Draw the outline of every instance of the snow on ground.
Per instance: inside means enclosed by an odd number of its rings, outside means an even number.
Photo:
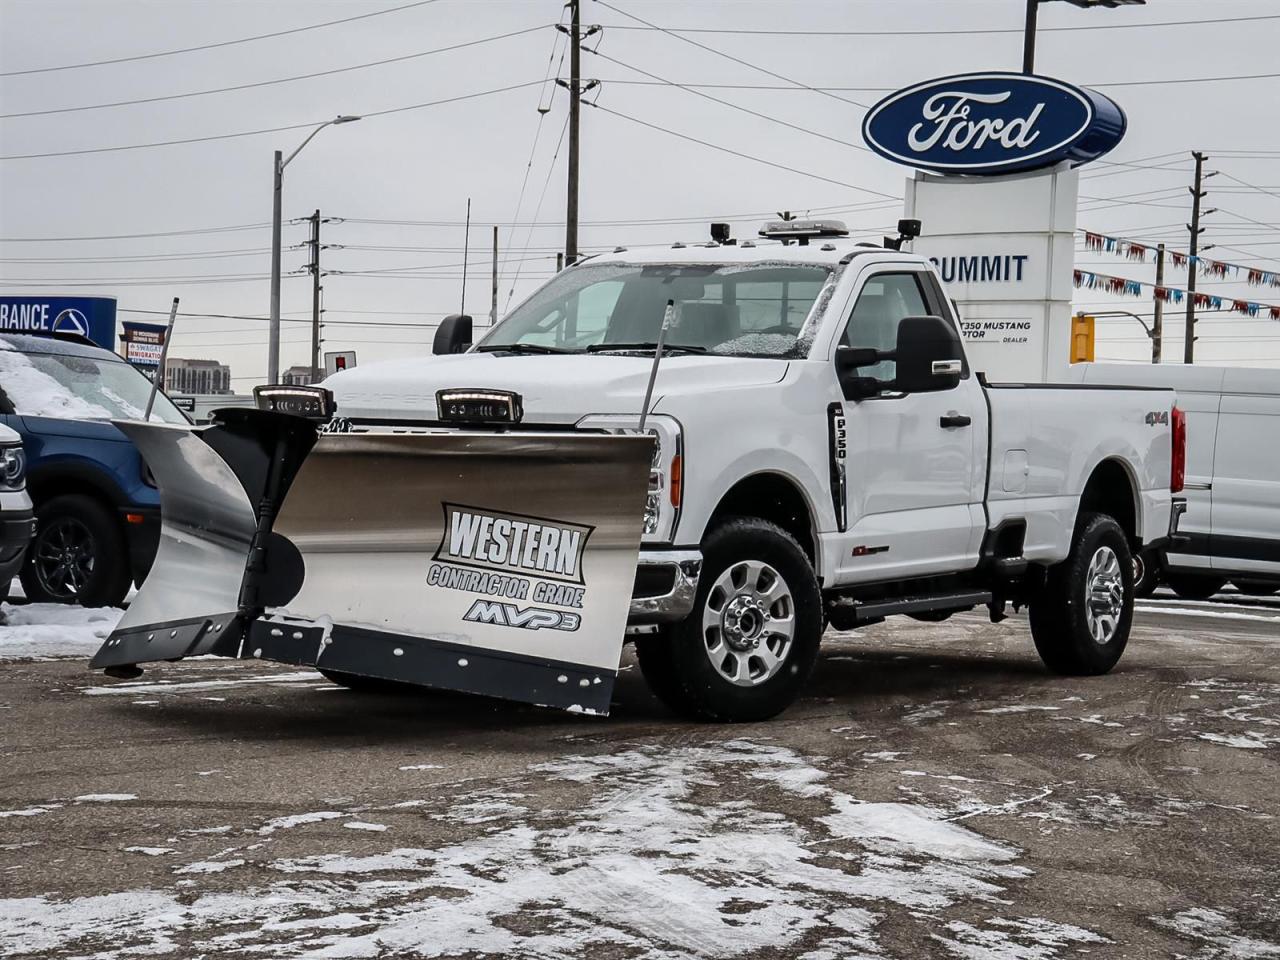
[[[96,652],[122,616],[123,611],[116,608],[87,608],[69,605],[38,603],[18,605],[4,603],[0,608],[3,618],[0,628],[0,660],[29,659],[50,659],[63,657],[88,658]]]
[[[819,759],[766,743],[737,740],[699,745],[637,747],[604,754],[564,756],[466,793],[387,805],[298,812],[284,817],[243,819],[226,837],[235,844],[212,855],[182,848],[195,838],[169,837],[164,848],[138,845],[127,849],[168,863],[169,882],[75,898],[48,896],[0,899],[0,956],[87,952],[103,960],[142,955],[268,955],[278,958],[326,958],[494,956],[565,960],[609,951],[638,960],[681,960],[793,951],[811,960],[888,957],[896,925],[921,923],[944,954],[967,960],[1051,960],[1112,943],[1103,933],[1019,911],[1017,885],[1032,875],[1019,848],[961,821],[974,814],[1025,816],[1054,792],[1048,788],[1019,797],[991,781],[981,789],[1003,791],[994,804],[965,793],[979,782],[941,772],[925,776],[956,783],[953,802],[913,795],[895,801],[865,800],[832,783]],[[1196,907],[1155,924],[1227,956],[1280,957],[1279,947],[1241,936],[1231,916]],[[295,830],[331,835],[319,855],[291,856],[277,848],[296,838]],[[404,839],[439,834],[414,822],[422,816],[459,825],[431,844],[416,846]],[[550,807],[534,800],[540,783],[564,784],[573,795]]]
[[[632,749],[596,756],[568,755],[422,812],[463,825],[452,838],[424,848],[384,841],[382,837],[413,835],[412,813],[390,807],[361,808],[365,815],[400,816],[406,828],[382,833],[354,826],[340,833],[367,837],[356,852],[340,839],[320,856],[286,857],[271,853],[275,830],[324,830],[344,813],[326,810],[239,824],[241,844],[195,860],[176,843],[171,884],[77,898],[35,897],[0,900],[0,955],[90,950],[103,960],[171,951],[268,953],[274,957],[515,956],[559,960],[611,949],[641,960],[734,955],[813,944],[812,957],[882,956],[879,927],[889,912],[907,911],[938,930],[938,939],[957,955],[1047,960],[1080,945],[1107,942],[1094,932],[1016,913],[1008,885],[1031,875],[1018,848],[952,820],[955,811],[923,803],[865,801],[828,783],[815,761],[784,748],[740,740],[723,744]],[[581,800],[562,810],[511,803],[513,797],[547,780],[571,784]],[[963,902],[986,917],[979,924],[945,926],[941,912]],[[217,891],[197,892],[188,879],[217,873]]]

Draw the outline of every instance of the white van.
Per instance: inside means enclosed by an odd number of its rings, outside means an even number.
[[[1206,599],[1229,582],[1247,594],[1264,595],[1280,591],[1280,369],[1165,364],[1155,365],[1089,363],[1072,366],[1072,378],[1082,383],[1159,386],[1176,390],[1178,406],[1187,413],[1186,513],[1179,526],[1186,540],[1170,548],[1162,579],[1185,599]]]

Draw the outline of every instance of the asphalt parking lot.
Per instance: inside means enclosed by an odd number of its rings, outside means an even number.
[[[1110,677],[1053,679],[1043,672],[1020,618],[995,626],[972,614],[935,626],[903,620],[831,638],[806,697],[776,722],[727,728],[676,722],[648,694],[633,665],[623,673],[612,717],[595,719],[452,695],[373,697],[337,689],[315,674],[262,664],[207,660],[161,665],[130,684],[87,673],[82,659],[0,663],[0,955],[8,957],[355,957],[836,958],[1280,957],[1280,600],[1190,605],[1169,599],[1143,605],[1128,654]]]

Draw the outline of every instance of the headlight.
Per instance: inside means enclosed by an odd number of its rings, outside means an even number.
[[[0,482],[8,489],[20,489],[25,485],[26,462],[25,453],[21,447],[13,446],[0,448]]]
[[[679,423],[670,417],[652,414],[647,418],[645,432],[656,439],[644,515],[643,540],[647,542],[672,542],[679,516],[683,489],[683,454],[682,433]],[[578,422],[577,428],[617,434],[639,434],[638,415],[591,415]]]

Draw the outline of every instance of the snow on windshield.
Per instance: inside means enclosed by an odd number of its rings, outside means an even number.
[[[51,376],[36,368],[27,356],[12,349],[2,349],[0,353],[0,386],[19,415],[72,419],[111,419],[113,415],[110,410],[77,395]]]

